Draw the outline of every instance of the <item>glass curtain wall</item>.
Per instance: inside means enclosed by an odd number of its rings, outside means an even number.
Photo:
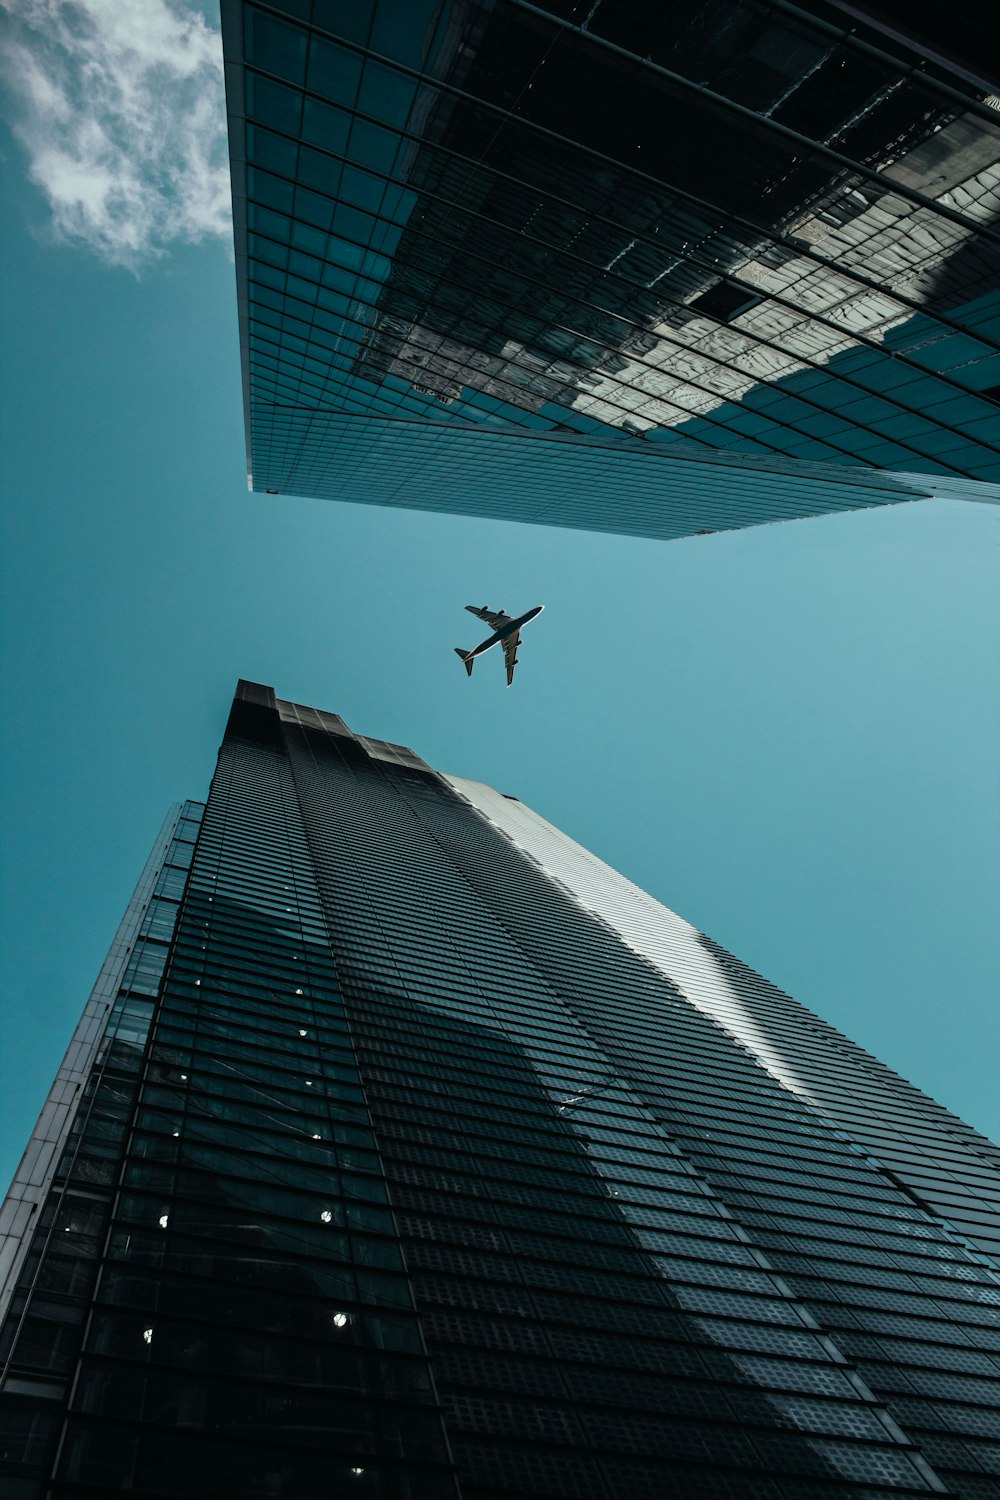
[[[249,467],[254,488],[667,536],[910,498],[958,480],[1000,480],[1000,118],[990,84],[833,4],[714,0],[709,5],[530,4],[525,0],[374,0],[346,7],[302,0],[271,4],[223,4]]]
[[[240,684],[196,844],[178,835],[144,921],[165,962],[127,961],[123,993],[4,1327],[0,1480],[13,1500],[76,1500],[122,1492],[159,1500],[244,1497],[508,1500],[508,1496],[662,1500],[869,1500],[935,1494],[985,1500],[1000,1495],[1000,1264],[975,1247],[857,1138],[688,993],[689,984],[588,905],[553,831],[528,854],[519,830],[520,803],[491,814],[489,798],[437,774],[409,750],[352,734],[338,717],[277,700],[270,688]],[[845,1089],[861,1064],[816,1033]],[[785,996],[772,1025],[776,1047],[794,1015],[810,1015]],[[937,1107],[910,1090],[915,1123]],[[161,901],[176,903],[169,937]]]

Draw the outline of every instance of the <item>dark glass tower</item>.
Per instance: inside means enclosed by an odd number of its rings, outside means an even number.
[[[969,37],[917,4],[890,30],[878,5],[847,8],[836,0],[434,0],[222,0],[250,485],[255,489],[668,537],[942,494],[996,497],[1000,466],[1000,84],[987,78]]]
[[[479,784],[439,775],[406,749],[353,735],[338,717],[277,700],[269,688],[240,683],[207,804],[175,809],[158,841],[4,1208],[0,1489],[6,1500],[82,1500],[86,1497],[438,1500],[641,1500],[883,1500],[889,1496],[1000,1497],[1000,1151],[516,801]]]

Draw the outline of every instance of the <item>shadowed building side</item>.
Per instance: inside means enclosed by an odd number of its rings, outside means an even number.
[[[0,1484],[12,1500],[81,1500],[125,1491],[147,1500],[327,1500],[332,1492],[401,1500],[591,1499],[874,1500],[931,1494],[986,1498],[1000,1491],[993,1427],[1000,1419],[1000,1262],[988,1257],[990,1196],[1000,1180],[995,1148],[507,795],[435,772],[409,749],[353,734],[342,719],[240,683],[206,805],[185,804],[162,834],[116,947],[78,1097],[57,1142],[48,1110],[25,1159],[39,1162],[28,1221],[13,1194],[0,1354]],[[930,1173],[914,1151],[935,1129],[941,1144]],[[985,1210],[977,1221],[966,1190],[977,1173]]]

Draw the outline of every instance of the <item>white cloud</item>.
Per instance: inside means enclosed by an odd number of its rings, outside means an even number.
[[[164,254],[171,243],[230,237],[231,217],[220,36],[186,0],[0,0],[11,24],[2,57],[8,85],[19,109],[14,129],[28,152],[30,175],[48,199],[56,236],[86,245],[107,262],[132,267]]]

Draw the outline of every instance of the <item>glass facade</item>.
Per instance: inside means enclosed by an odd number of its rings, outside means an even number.
[[[207,804],[186,804],[167,822],[107,968],[78,1096],[8,1267],[1,1306],[0,1491],[13,1500],[74,1500],[124,1492],[147,1498],[379,1496],[379,1500],[499,1500],[514,1496],[620,1500],[882,1500],[891,1494],[1000,1498],[1000,1151],[512,798],[435,772],[409,750],[352,734],[339,717],[278,700],[269,688],[240,683]]]
[[[922,40],[919,8],[909,8],[908,37],[831,0],[711,0],[707,4],[501,0],[223,0],[249,474],[254,489],[669,537],[941,494],[1000,496],[1000,115],[992,86],[977,79],[974,57],[950,60]]]

